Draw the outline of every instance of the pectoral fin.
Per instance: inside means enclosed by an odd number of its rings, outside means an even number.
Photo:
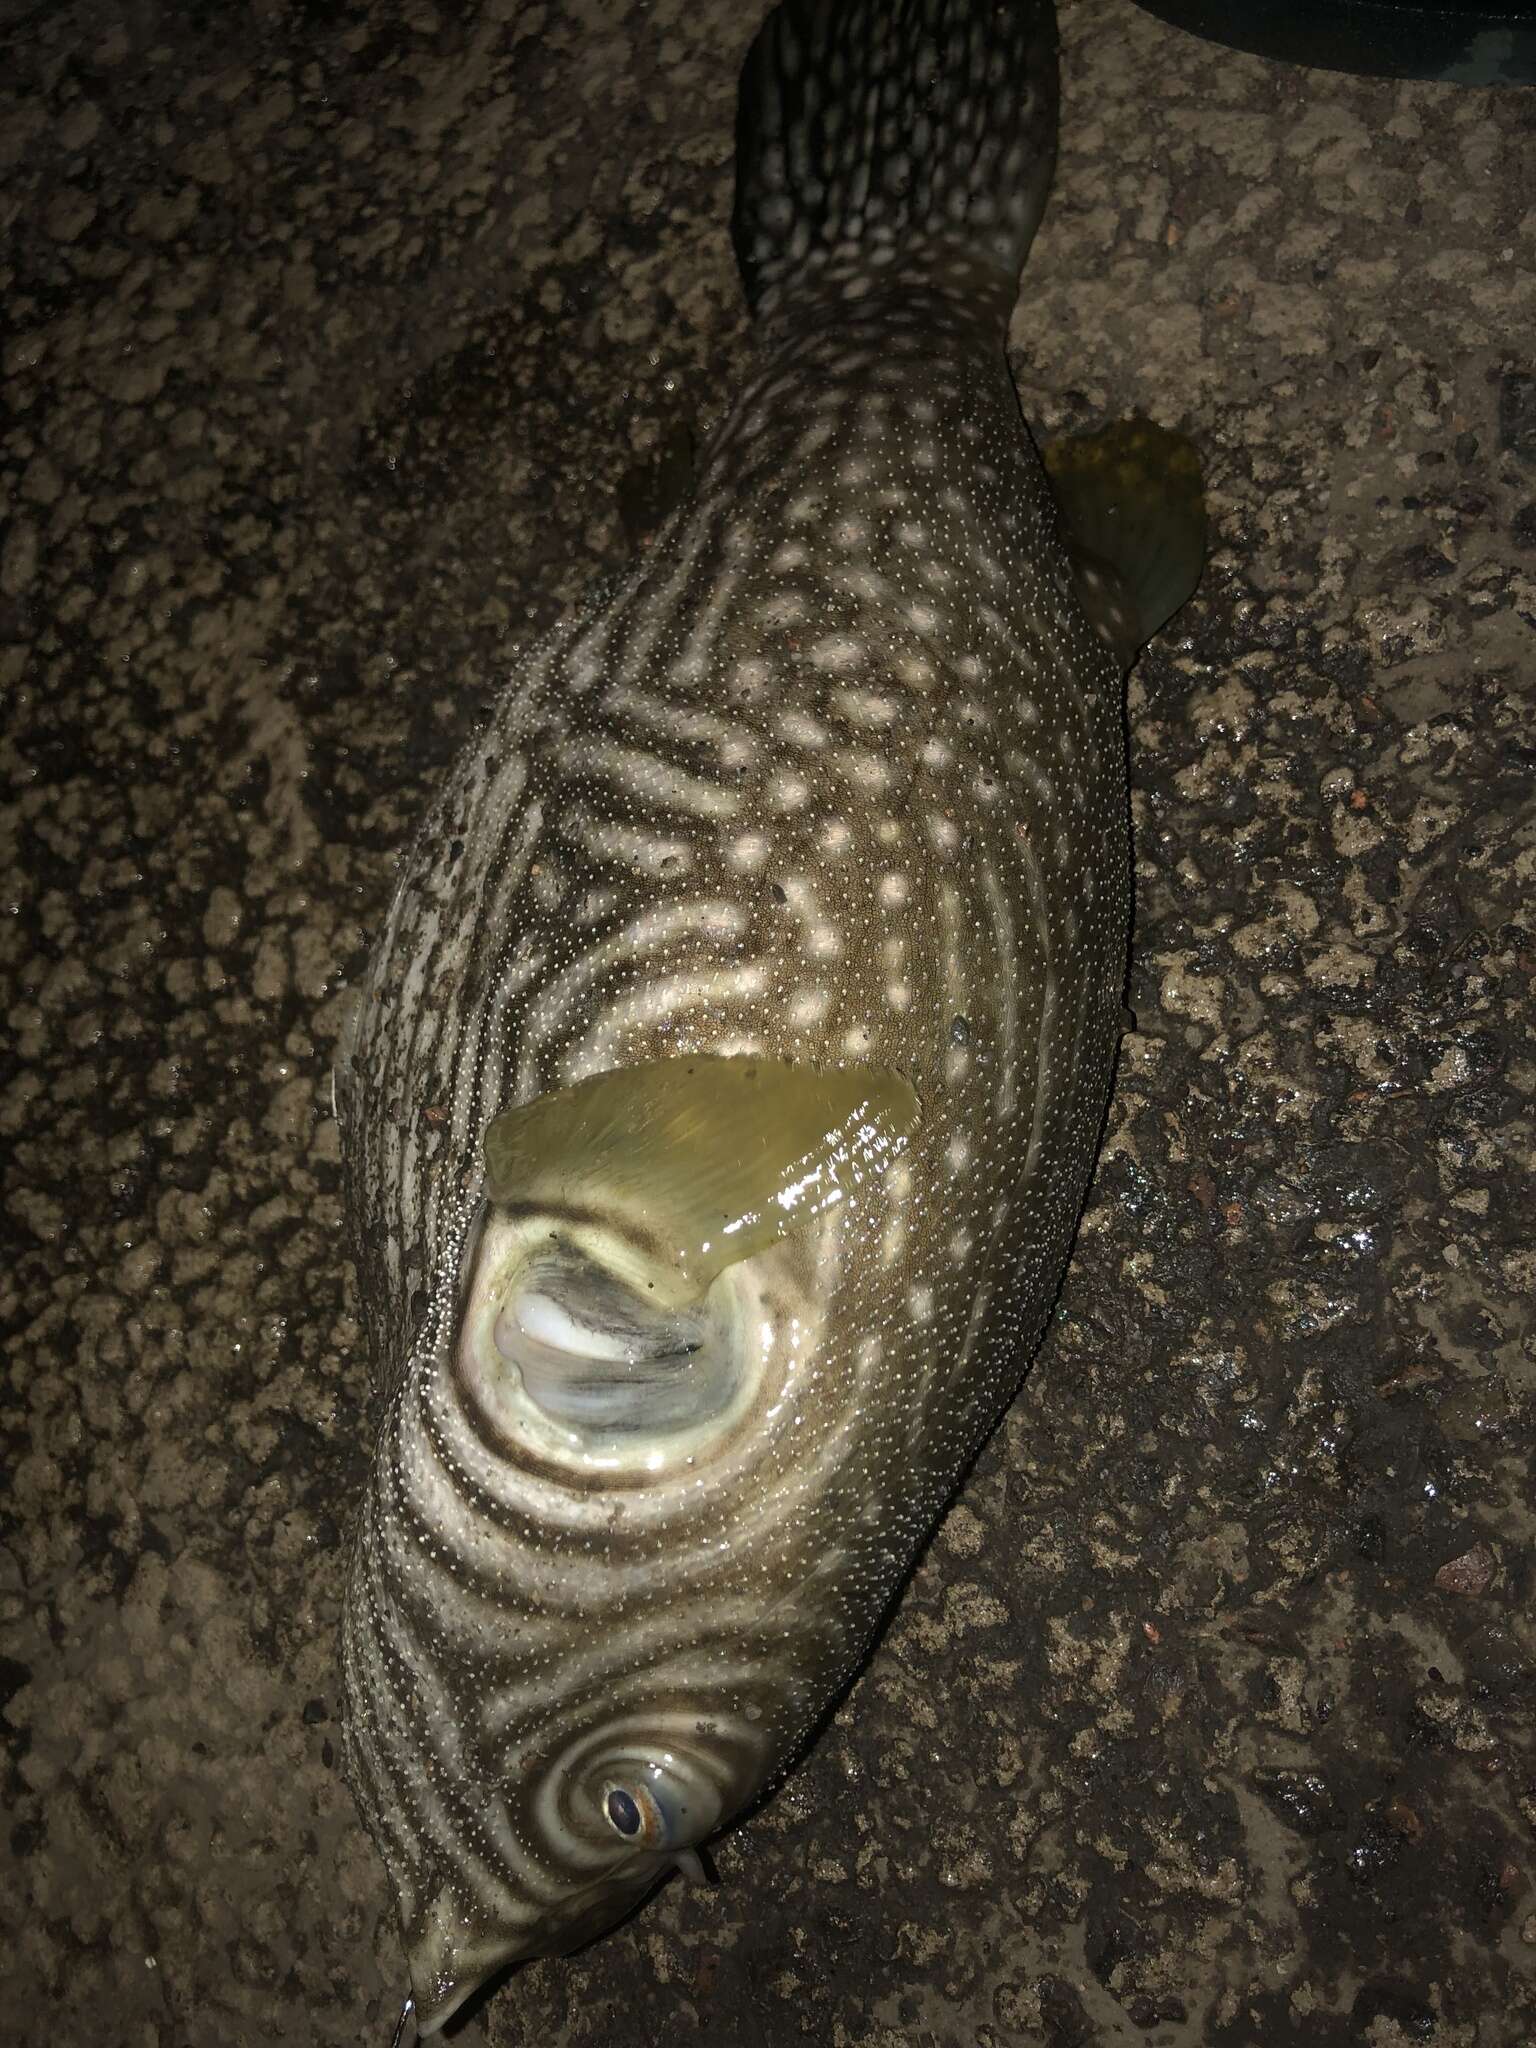
[[[1113,423],[1095,434],[1048,443],[1041,452],[1054,491],[1082,608],[1097,632],[1125,666],[1192,594],[1199,580],[1205,553],[1205,513],[1199,455],[1188,439],[1142,418]]]

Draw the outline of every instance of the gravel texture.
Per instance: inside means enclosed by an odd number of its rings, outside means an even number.
[[[782,1796],[718,1851],[718,1889],[677,1886],[584,1956],[528,1969],[474,2009],[464,2032],[497,2043],[867,2048],[1514,2046],[1536,2037],[1536,1638],[1530,1449],[1536,1384],[1532,982],[1536,972],[1536,94],[1356,80],[1220,53],[1114,0],[1067,6],[1062,168],[1011,337],[1026,412],[1045,433],[1141,408],[1194,434],[1208,456],[1216,551],[1197,600],[1140,664],[1128,694],[1139,893],[1127,1039],[1099,1173],[1055,1329],[834,1726]],[[367,1455],[368,1378],[342,1224],[328,1064],[402,837],[515,645],[629,553],[745,362],[746,329],[727,244],[735,72],[761,9],[715,0],[490,0],[456,9],[332,0],[240,7],[0,2],[0,904],[4,1542],[0,1551],[1,2005],[12,2039],[149,2048],[388,2042],[401,1980],[384,1879],[339,1775],[335,1651],[342,1528]]]

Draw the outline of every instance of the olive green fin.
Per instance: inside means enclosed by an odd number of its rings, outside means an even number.
[[[612,1233],[639,1250],[657,1306],[680,1307],[699,1299],[720,1270],[750,1256],[849,1195],[902,1151],[920,1112],[909,1082],[893,1071],[867,1066],[817,1069],[766,1058],[700,1056],[646,1063],[601,1074],[493,1118],[485,1132],[486,1188],[492,1202],[523,1213],[535,1211]]]
[[[1088,435],[1048,443],[1041,453],[1054,490],[1081,604],[1095,630],[1125,665],[1194,593],[1205,558],[1206,526],[1200,460],[1188,439],[1143,418],[1130,418]]]

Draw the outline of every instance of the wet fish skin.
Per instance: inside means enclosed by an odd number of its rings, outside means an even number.
[[[525,657],[451,773],[405,863],[338,1077],[351,1221],[386,1413],[350,1557],[343,1639],[348,1773],[397,1893],[421,2031],[432,2031],[508,1960],[566,1950],[598,1931],[783,1770],[855,1667],[919,1544],[1015,1389],[1049,1312],[1088,1182],[1118,1037],[1131,894],[1117,614],[1074,563],[1005,367],[1004,332],[1055,150],[1053,12],[963,0],[782,8],[759,39],[742,84],[736,240],[761,325],[760,366],[703,454],[697,488],[620,588]],[[593,1201],[487,1202],[482,1140],[509,1109],[555,1096],[548,1166],[559,1176],[560,1090],[664,1060],[699,1062],[700,1162],[729,1179],[739,1146],[712,1063],[744,1059],[898,1077],[919,1107],[889,1123],[890,1164],[799,1228],[669,1304],[651,1341],[642,1260]],[[604,1354],[537,1414],[538,1374],[506,1371],[506,1344],[562,1345],[607,1316],[646,1369],[633,1384]],[[827,117],[838,69],[849,119]]]

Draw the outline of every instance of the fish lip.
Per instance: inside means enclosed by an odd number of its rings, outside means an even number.
[[[481,1944],[479,1955],[467,1957],[462,1972],[445,1981],[428,1962],[419,1976],[414,1958],[408,1953],[417,2037],[423,2039],[437,2035],[473,1996],[499,1974],[537,1960],[575,1953],[625,1919],[677,1867],[676,1851],[647,1851],[651,1868],[629,1880],[611,1876],[594,1880],[520,1935],[499,1944],[492,1939]],[[612,1910],[599,1910],[607,1902]]]
[[[533,1960],[542,1952],[514,1943],[482,1964],[473,1963],[452,1980],[427,1991],[419,1983],[414,1965],[410,1972],[416,2032],[418,2040],[436,2036],[476,1993],[503,1971]]]

